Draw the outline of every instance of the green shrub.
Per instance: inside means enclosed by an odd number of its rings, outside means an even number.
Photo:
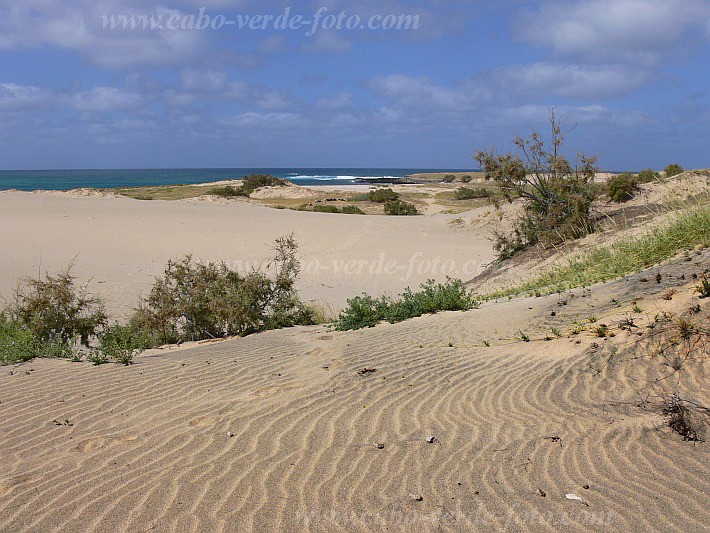
[[[444,183],[450,183],[454,181],[456,177],[456,176],[452,174],[448,174],[447,176],[446,174],[442,180]]]
[[[385,296],[376,299],[366,294],[348,300],[348,307],[341,312],[335,325],[335,329],[341,331],[372,327],[384,320],[394,323],[399,322],[426,314],[432,314],[442,311],[469,310],[477,307],[477,303],[462,281],[448,278],[445,284],[436,284],[432,279],[421,285],[421,290],[415,293],[408,288],[395,300]]]
[[[392,201],[388,201],[385,205],[385,214],[390,215],[399,216],[418,215],[419,213],[415,205],[411,203],[398,200],[394,200]]]
[[[638,179],[632,174],[628,172],[613,176],[607,181],[607,191],[608,195],[613,201],[618,203],[627,201],[633,198],[634,194],[638,189]]]
[[[312,211],[316,212],[333,213],[340,213],[342,212],[338,207],[334,205],[329,205],[317,204],[313,206]]]
[[[312,324],[312,311],[302,304],[295,289],[295,283],[301,267],[296,257],[297,246],[292,235],[276,239],[276,256],[272,264],[276,272],[273,278],[255,270],[243,277],[222,263],[200,263],[187,256],[181,260],[169,262],[162,278],[157,278],[148,296],[137,310],[133,322],[149,332],[163,343],[176,342],[180,340],[198,340],[238,335],[243,336],[256,332],[302,324]]]
[[[247,176],[243,176],[242,181],[241,188],[249,193],[249,194],[262,187],[273,186],[280,186],[287,185],[288,181],[278,178],[276,178],[270,175],[254,174]]]
[[[579,164],[573,168],[570,162],[561,155],[563,140],[562,123],[552,110],[551,116],[552,138],[548,144],[536,130],[527,140],[518,135],[513,141],[519,153],[497,154],[493,148],[489,151],[479,150],[474,157],[484,170],[486,179],[495,181],[500,187],[505,197],[511,202],[516,198],[524,199],[524,212],[514,223],[513,233],[509,235],[497,235],[496,249],[499,253],[499,259],[503,259],[522,249],[539,242],[545,245],[553,245],[589,234],[594,228],[594,219],[591,212],[592,203],[595,198],[595,190],[592,183],[596,170],[596,157],[579,156]]]
[[[256,190],[262,187],[286,185],[288,181],[269,175],[253,174],[242,178],[241,186],[237,188],[232,186],[215,187],[208,190],[206,194],[219,196],[225,198],[241,196],[248,197]]]
[[[13,364],[29,360],[44,355],[41,345],[28,330],[13,322],[7,321],[0,316],[0,364]]]
[[[457,200],[464,200],[475,199],[488,198],[492,195],[490,191],[484,188],[477,188],[461,187],[456,190],[454,198]]]
[[[9,319],[31,334],[41,345],[54,346],[58,343],[67,347],[77,340],[87,347],[91,337],[95,336],[98,330],[106,325],[107,319],[103,303],[100,299],[89,294],[86,286],[77,287],[70,267],[55,276],[46,274],[45,279],[37,278],[27,278],[22,281],[14,296],[14,303],[4,311]]]
[[[212,188],[208,190],[207,194],[221,197],[226,198],[241,196],[249,196],[249,193],[242,188],[243,187],[238,188],[231,186],[226,186],[222,187],[218,187]]]
[[[356,202],[361,202],[370,201],[370,197],[369,193],[354,193],[349,197],[349,201]]]
[[[644,169],[638,173],[637,178],[639,183],[643,183],[656,182],[660,180],[660,174],[651,169]]]
[[[356,206],[352,205],[347,205],[342,208],[341,212],[344,214],[351,214],[364,215],[366,214],[363,210]]]
[[[155,345],[154,340],[148,331],[134,326],[130,324],[123,326],[118,324],[114,324],[103,331],[99,338],[99,352],[104,356],[112,359],[118,363],[125,365],[130,365],[134,356]]]
[[[682,166],[677,164],[669,164],[664,170],[666,177],[672,177],[684,172],[684,170]]]
[[[367,199],[372,202],[379,203],[383,203],[398,200],[401,196],[390,188],[379,188],[369,192]]]
[[[471,175],[465,175],[460,178],[461,182],[466,183],[467,183],[471,182],[473,178],[472,177]]]

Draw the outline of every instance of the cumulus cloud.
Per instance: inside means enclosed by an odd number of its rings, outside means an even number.
[[[602,99],[621,96],[642,87],[651,75],[647,69],[634,69],[621,65],[585,65],[556,62],[540,62],[526,65],[513,65],[497,69],[483,74],[471,81],[468,85],[484,87],[497,94],[504,94],[509,98],[527,98],[542,95],[554,95],[565,97],[583,99]]]
[[[45,107],[51,104],[53,99],[51,92],[37,87],[19,85],[12,83],[0,83],[0,111],[11,112],[19,112],[35,110]]]
[[[580,57],[590,61],[632,62],[637,61],[649,64],[657,61],[659,57],[673,51],[687,31],[707,23],[710,18],[710,4],[700,0],[670,0],[662,2],[654,0],[584,0],[573,2],[545,2],[536,9],[523,11],[519,16],[515,28],[516,34],[525,41],[552,49],[558,55]]]

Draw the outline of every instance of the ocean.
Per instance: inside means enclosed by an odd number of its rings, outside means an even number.
[[[223,169],[133,169],[77,170],[0,170],[0,190],[14,189],[23,190],[66,190],[80,188],[112,188],[177,184],[204,183],[232,179],[237,179],[250,174],[268,174],[291,181],[296,184],[306,186],[355,184],[359,178],[380,179],[402,178],[410,174],[428,172],[463,172],[468,170],[460,169],[382,168],[225,168]]]

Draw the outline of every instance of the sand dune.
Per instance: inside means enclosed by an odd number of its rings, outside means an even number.
[[[299,255],[304,265],[298,287],[304,299],[323,301],[337,309],[345,305],[347,299],[363,292],[375,294],[400,291],[408,286],[416,287],[429,278],[443,279],[447,275],[470,280],[495,257],[488,238],[489,229],[450,227],[451,215],[428,217],[399,217],[339,215],[278,210],[244,203],[211,203],[199,201],[141,201],[112,197],[78,197],[64,193],[44,192],[28,193],[0,191],[0,272],[0,296],[8,297],[19,278],[45,271],[54,272],[64,268],[76,256],[75,273],[82,282],[93,279],[91,289],[104,297],[112,314],[126,313],[137,304],[139,294],[148,290],[155,276],[161,274],[168,260],[190,253],[197,259],[208,261],[224,260],[230,267],[244,270],[267,263],[273,256],[271,247],[275,238],[293,231],[301,247]]]
[[[635,331],[619,331],[615,338],[601,339],[588,332],[572,335],[568,327],[593,313],[610,326],[628,314],[632,299],[642,293],[645,312],[637,317],[640,332],[663,309],[680,311],[699,301],[684,276],[703,268],[708,256],[698,256],[693,262],[679,262],[661,284],[642,283],[641,276],[567,294],[492,303],[466,313],[446,313],[355,332],[332,332],[320,326],[277,331],[176,352],[143,354],[131,368],[43,359],[0,371],[0,522],[6,531],[440,531],[513,530],[698,531],[710,524],[707,445],[684,442],[654,409],[638,407],[640,401],[679,380],[690,395],[708,404],[707,377],[701,363],[691,361],[679,375],[647,352],[631,349],[640,338]],[[669,285],[678,289],[671,302],[658,297]],[[553,325],[565,331],[561,338],[545,341]],[[532,342],[520,341],[521,326]],[[565,498],[574,493],[581,501]]]

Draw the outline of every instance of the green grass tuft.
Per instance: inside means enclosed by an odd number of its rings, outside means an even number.
[[[699,245],[705,247],[710,246],[710,206],[704,205],[673,213],[669,222],[649,230],[641,236],[624,239],[608,247],[596,247],[544,272],[536,277],[517,286],[483,296],[483,299],[491,299],[537,291],[555,292],[612,280],[637,272],[670,258],[681,251],[691,249]]]

